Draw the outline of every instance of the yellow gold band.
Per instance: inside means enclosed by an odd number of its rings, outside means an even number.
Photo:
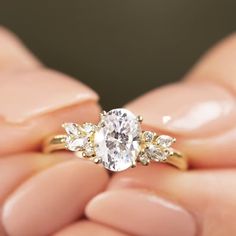
[[[64,149],[72,151],[79,157],[92,161],[97,164],[101,163],[108,170],[116,172],[125,170],[131,167],[135,167],[138,161],[145,166],[152,162],[166,163],[176,167],[181,170],[186,170],[188,166],[187,158],[181,153],[173,148],[172,144],[176,142],[175,138],[165,134],[161,135],[151,131],[143,131],[141,125],[143,119],[141,116],[137,116],[126,109],[118,108],[100,114],[100,120],[98,124],[86,123],[81,124],[71,123],[64,123],[62,126],[67,134],[62,135],[58,135],[50,137],[43,143],[43,152],[51,152]]]
[[[50,153],[55,151],[64,150],[66,149],[66,145],[65,141],[67,136],[65,135],[58,135],[54,136],[51,136],[49,137],[44,141],[42,149],[44,153]]]
[[[62,150],[66,150],[66,141],[67,135],[54,135],[56,136],[51,136],[47,138],[43,144],[43,152],[48,153],[49,153]],[[166,163],[171,165],[181,170],[187,170],[188,168],[188,163],[186,155],[185,155],[178,151],[174,149],[171,155],[164,161],[161,163]]]

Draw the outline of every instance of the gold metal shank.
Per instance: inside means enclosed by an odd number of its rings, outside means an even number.
[[[46,139],[44,143],[43,144],[43,152],[48,153],[61,150],[66,150],[66,145],[65,141],[67,136],[65,135],[55,135],[57,136],[52,136]],[[182,153],[174,149],[171,155],[164,161],[159,163],[166,163],[171,165],[183,171],[188,169],[188,164],[187,157]],[[95,157],[94,162],[98,164],[99,164],[101,160],[97,160]],[[137,166],[136,165],[135,161],[132,166],[133,167]]]
[[[183,170],[183,171],[188,169],[188,161],[186,155],[185,155],[182,153],[178,151],[174,150],[173,151],[172,155],[169,156],[166,161],[163,162],[166,163],[167,163],[178,168],[178,169]]]
[[[42,149],[44,153],[50,153],[55,151],[64,150],[66,149],[66,145],[65,141],[67,137],[67,135],[57,135],[55,136],[50,136],[44,141]]]
[[[173,137],[166,135],[158,135],[157,133],[150,131],[140,131],[143,119],[142,116],[136,116],[126,110],[121,108],[122,109],[114,109],[107,113],[104,110],[100,115],[100,121],[97,125],[90,123],[84,123],[80,125],[75,123],[65,123],[61,126],[66,130],[66,134],[48,137],[43,144],[43,152],[48,153],[61,150],[69,150],[74,151],[76,156],[92,161],[96,164],[102,163],[104,167],[112,171],[121,171],[131,167],[136,167],[138,161],[139,162],[146,167],[151,161],[156,162],[169,164],[181,170],[185,170],[188,169],[188,164],[187,157],[182,153],[172,148],[172,144],[176,141]],[[132,163],[129,163],[129,166],[125,166],[125,168],[113,167],[123,159],[117,159],[117,163],[112,160],[106,161],[107,156],[102,154],[96,156],[96,152],[99,153],[100,146],[98,144],[95,140],[96,135],[107,126],[103,124],[108,117],[111,117],[126,127],[129,121],[134,121],[134,119],[137,126],[133,133],[130,134],[131,140],[136,143],[136,149],[132,149],[132,154],[129,153],[132,159]],[[123,149],[126,151],[125,147],[130,151],[130,146],[125,144]],[[120,116],[124,116],[127,118],[123,120],[120,120]],[[122,131],[125,134],[131,131],[127,130]],[[107,137],[103,141],[109,140],[109,136]],[[137,124],[138,120],[139,124]]]

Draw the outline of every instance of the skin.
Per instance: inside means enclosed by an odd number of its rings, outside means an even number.
[[[144,117],[143,128],[169,134],[177,138],[177,148],[188,154],[191,170],[183,172],[169,166],[154,163],[147,167],[138,167],[119,173],[110,175],[100,166],[76,158],[70,153],[44,154],[40,152],[40,145],[43,139],[50,134],[62,132],[60,125],[64,122],[71,121],[82,122],[86,121],[97,122],[100,109],[96,93],[86,86],[61,73],[45,68],[23,45],[17,37],[5,29],[0,28],[0,141],[0,235],[4,236],[89,235],[112,235],[116,236],[135,235],[153,235],[168,236],[172,235],[221,236],[235,235],[236,200],[236,149],[235,145],[236,135],[236,108],[235,104],[236,84],[236,35],[234,34],[223,40],[207,52],[181,82],[156,89],[138,98],[126,105],[128,109]]]

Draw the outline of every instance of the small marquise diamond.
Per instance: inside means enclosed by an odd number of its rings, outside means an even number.
[[[64,123],[62,126],[65,130],[68,135],[72,135],[75,136],[79,135],[79,128],[78,124],[74,123]]]
[[[148,156],[151,160],[159,162],[164,161],[167,159],[168,155],[166,155],[167,153],[160,147],[154,144],[151,144],[146,147],[146,152]]]
[[[157,144],[165,148],[168,148],[176,141],[175,138],[171,137],[167,135],[160,135],[159,137],[158,135],[157,141],[156,139]]]
[[[74,151],[78,151],[82,149],[84,147],[85,139],[82,137],[67,136],[66,141],[65,139],[66,145],[66,147],[69,149],[67,150]]]

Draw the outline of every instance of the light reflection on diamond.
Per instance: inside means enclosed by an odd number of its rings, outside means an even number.
[[[140,150],[139,140],[140,130],[141,132],[140,125],[135,115],[129,111],[125,109],[115,109],[110,111],[104,116],[101,124],[98,130],[95,134],[95,140],[94,138],[96,153],[97,156],[102,159],[102,162],[105,168],[114,171],[121,171],[126,169],[132,166],[133,162],[137,157]]]

